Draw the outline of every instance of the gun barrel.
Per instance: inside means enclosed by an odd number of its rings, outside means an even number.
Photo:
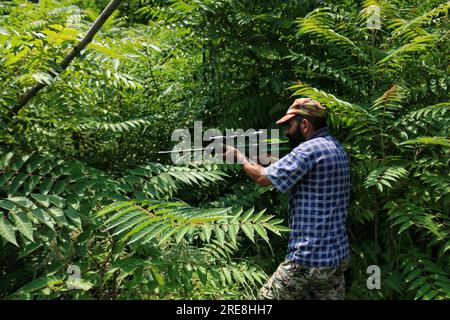
[[[222,136],[214,136],[209,138],[209,142],[210,141],[217,139],[222,139],[233,138],[233,139],[237,137],[245,137],[262,134],[264,132],[261,130],[259,131],[257,131],[245,134],[238,134],[232,135],[226,136],[228,135]]]
[[[181,149],[166,151],[159,151],[158,154],[167,154],[184,152],[203,151],[207,150],[211,150],[215,148],[215,146],[208,146],[210,147],[201,148]],[[265,145],[261,145],[263,146],[267,146],[276,145],[285,144],[288,142],[286,141],[279,141],[281,142],[268,143]],[[254,146],[261,146],[260,144],[256,143],[255,144],[251,144],[243,145],[236,146],[236,148],[240,148],[245,147],[243,148]]]

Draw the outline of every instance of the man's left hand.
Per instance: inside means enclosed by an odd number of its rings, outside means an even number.
[[[225,145],[224,148],[223,159],[226,160],[232,160],[236,162],[241,163],[244,157],[241,152],[237,149],[231,146],[227,145]]]

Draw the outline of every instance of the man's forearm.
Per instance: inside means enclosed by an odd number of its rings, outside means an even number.
[[[267,186],[272,185],[270,181],[264,173],[264,167],[258,164],[254,163],[250,163],[247,158],[243,155],[239,154],[238,158],[239,156],[238,162],[243,164],[243,168],[246,173],[251,179],[257,183],[262,186]]]

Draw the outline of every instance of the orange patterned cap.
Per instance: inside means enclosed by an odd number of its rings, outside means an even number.
[[[295,100],[293,104],[288,109],[285,116],[284,116],[275,123],[278,124],[282,124],[286,122],[292,118],[297,115],[306,115],[322,117],[326,117],[326,107],[325,107],[317,101],[313,100],[309,98],[300,98]]]

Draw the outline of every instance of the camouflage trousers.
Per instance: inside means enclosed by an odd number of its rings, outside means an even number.
[[[258,299],[283,300],[342,300],[345,296],[345,283],[344,272],[349,266],[350,260],[343,261],[339,266],[327,268],[307,267],[285,259],[278,267],[274,273],[260,290]]]

